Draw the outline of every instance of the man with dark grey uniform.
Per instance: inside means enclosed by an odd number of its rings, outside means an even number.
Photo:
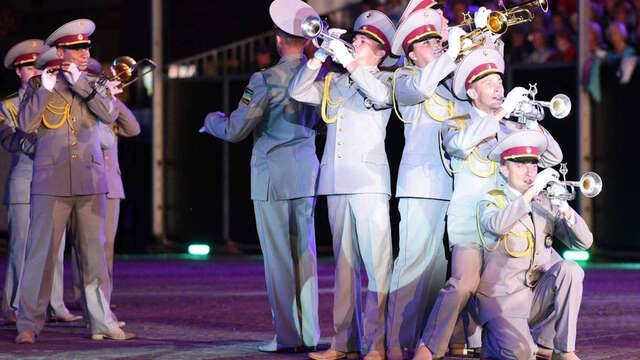
[[[30,39],[19,43],[12,47],[7,53],[4,60],[4,66],[8,69],[14,69],[21,82],[20,88],[14,95],[4,99],[0,105],[0,143],[5,150],[11,153],[11,165],[6,185],[4,201],[8,208],[9,240],[9,253],[2,305],[2,312],[10,323],[15,323],[19,300],[20,277],[22,273],[29,227],[30,189],[36,138],[36,134],[27,134],[18,128],[18,113],[20,103],[23,99],[31,77],[40,75],[40,70],[34,66],[36,58],[48,49],[42,40]],[[63,260],[64,246],[60,247],[54,273],[53,287],[50,302],[50,320],[61,321],[75,321],[83,317],[71,314],[63,302]]]
[[[576,328],[582,295],[583,270],[574,262],[562,259],[552,246],[555,237],[571,248],[582,250],[589,248],[594,239],[583,219],[563,200],[551,197],[543,190],[550,182],[559,181],[559,173],[550,168],[538,173],[538,162],[547,145],[544,135],[537,131],[525,130],[505,136],[488,155],[490,159],[500,163],[501,180],[506,186],[490,190],[477,205],[477,219],[485,245],[482,275],[476,296],[481,324],[484,328],[483,341],[483,356],[490,358],[527,360],[541,357],[562,360],[579,360],[575,353]]]
[[[318,162],[315,150],[315,131],[316,117],[312,108],[296,101],[287,95],[287,87],[291,79],[305,63],[303,49],[306,41],[301,36],[299,25],[310,7],[300,1],[276,0],[271,4],[270,15],[276,27],[276,43],[281,59],[275,66],[253,74],[236,109],[228,118],[222,112],[208,113],[201,131],[227,141],[238,142],[253,133],[254,143],[251,162],[251,197],[253,201],[259,239],[264,258],[265,274],[269,302],[275,327],[275,337],[271,342],[259,347],[260,351],[270,352],[283,351],[308,351],[317,345],[320,335],[318,316],[318,295],[314,216],[316,184],[318,172]]]
[[[19,128],[27,133],[37,132],[37,151],[34,158],[33,177],[31,192],[31,227],[27,246],[17,323],[18,333],[16,343],[34,343],[37,334],[41,331],[45,316],[45,300],[50,296],[52,284],[52,273],[62,234],[69,219],[73,215],[72,228],[75,245],[80,253],[84,295],[84,302],[93,339],[98,340],[106,338],[121,340],[129,339],[135,336],[121,330],[110,309],[105,290],[109,282],[104,251],[106,194],[108,190],[104,167],[104,159],[98,138],[97,121],[112,123],[118,117],[118,110],[112,97],[106,95],[103,88],[91,86],[82,71],[86,68],[89,56],[90,36],[96,26],[91,20],[82,19],[72,21],[62,26],[49,36],[45,43],[56,46],[58,56],[62,61],[57,72],[46,67],[41,76],[41,87],[35,90],[22,102],[18,122]]]

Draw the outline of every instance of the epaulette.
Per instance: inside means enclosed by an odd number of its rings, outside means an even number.
[[[487,192],[487,194],[493,197],[495,205],[499,208],[502,209],[506,206],[506,202],[505,201],[506,196],[505,192],[501,189],[497,188],[496,189],[492,189]]]
[[[6,96],[2,99],[2,101],[6,100],[10,100],[14,98],[17,98],[19,95],[17,91],[15,92],[14,92]]]
[[[460,115],[454,116],[448,119],[447,120],[456,122],[457,128],[464,129],[465,129],[467,125],[466,125],[465,121],[470,119],[471,118],[469,114],[464,114]],[[455,128],[451,127],[447,130],[455,130],[453,129]]]

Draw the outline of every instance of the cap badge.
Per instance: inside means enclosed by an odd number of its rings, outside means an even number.
[[[527,147],[526,150],[527,154],[530,154],[532,151],[531,147]]]
[[[77,37],[78,40],[82,40],[83,38],[84,37],[80,34],[78,34]]]

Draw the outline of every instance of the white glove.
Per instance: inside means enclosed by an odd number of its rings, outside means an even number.
[[[528,90],[523,87],[515,87],[508,93],[503,102],[501,106],[505,112],[505,117],[508,117],[513,111],[516,107],[518,103],[522,101],[527,99],[526,94],[528,94]]]
[[[56,82],[57,74],[56,72],[51,73],[49,70],[51,68],[47,68],[42,72],[41,77],[41,84],[46,90],[51,91],[52,91],[54,87]]]
[[[318,48],[315,52],[313,57],[323,63],[329,55],[329,53],[325,50],[321,48]]]
[[[98,120],[97,125],[98,135],[100,143],[101,148],[104,150],[108,149],[114,146],[115,142],[115,135],[113,131],[110,126]]]
[[[333,55],[333,59],[337,62],[341,64],[345,67],[355,60],[355,59],[346,46],[342,41],[336,40],[331,40],[329,43],[329,49]]]
[[[208,133],[212,135],[214,135],[214,131],[212,130],[213,126],[213,123],[214,119],[225,118],[226,118],[226,114],[218,111],[219,112],[214,112],[207,115],[204,121],[204,122],[203,126],[199,129],[199,133]]]
[[[525,124],[527,129],[532,130],[539,130],[540,128],[538,122],[534,120],[526,120]]]
[[[603,59],[605,58],[607,53],[606,50],[604,50],[600,48],[596,48],[594,51],[595,56],[599,58],[599,59]]]
[[[486,27],[488,20],[489,15],[491,11],[483,6],[478,9],[474,15],[474,20],[475,28],[482,28]]]
[[[75,84],[78,80],[81,74],[75,63],[71,63],[68,68],[68,69],[64,74],[67,80],[71,85],[75,85]]]
[[[341,36],[342,35],[347,32],[347,30],[339,28],[329,28],[327,31],[327,33],[331,36],[336,38],[340,38]]]
[[[532,190],[533,188],[536,195],[546,187],[548,183],[555,181],[559,181],[560,175],[554,168],[548,168],[538,173],[532,185]]]
[[[460,37],[467,33],[459,27],[451,27],[448,31],[448,48],[446,53],[451,59],[455,61],[459,54],[461,49],[461,42]]]
[[[108,88],[112,96],[114,96],[123,92],[123,91],[122,87],[118,86],[122,83],[120,81],[114,80],[114,81],[108,80],[106,86]]]

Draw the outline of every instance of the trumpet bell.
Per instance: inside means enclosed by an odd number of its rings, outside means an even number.
[[[109,70],[110,74],[111,80],[116,80],[124,83],[130,80],[133,76],[136,66],[136,61],[132,58],[128,56],[122,56],[115,59],[111,65]]]
[[[487,20],[487,26],[492,33],[497,34],[502,34],[507,31],[508,25],[508,20],[507,16],[503,13],[498,11],[492,11],[489,16]]]
[[[602,182],[601,178],[597,173],[593,172],[587,172],[580,178],[579,183],[581,193],[586,197],[591,198],[597,196],[601,192],[602,188]]]
[[[568,96],[563,94],[556,94],[549,102],[549,109],[552,116],[559,119],[564,118],[570,114],[571,108],[571,102]]]
[[[323,29],[323,25],[322,21],[320,17],[311,15],[304,19],[300,26],[301,26],[301,30],[305,38],[314,38],[318,36]]]

